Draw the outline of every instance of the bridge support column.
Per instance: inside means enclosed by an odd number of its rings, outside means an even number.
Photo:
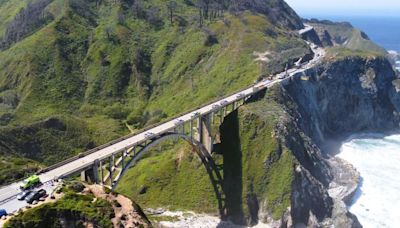
[[[100,168],[101,180],[100,184],[101,182],[101,185],[104,185],[104,172],[103,165],[102,161],[100,161],[99,166]]]
[[[81,180],[85,182],[99,184],[99,178],[98,174],[99,170],[98,171],[99,161],[97,160],[96,159],[93,165],[90,169],[85,170],[81,172]]]
[[[115,154],[113,152],[112,157],[112,161],[113,167],[117,167],[116,166]]]
[[[131,153],[133,150],[133,156],[131,157],[135,157],[136,155],[136,147],[138,146],[135,145],[132,150]]]
[[[122,171],[124,168],[124,160],[126,156],[127,152],[125,150],[124,152],[123,150],[121,159],[121,163]]]
[[[189,124],[190,124],[189,128],[191,129],[189,129],[190,133],[190,137],[193,138],[193,120],[190,120]]]
[[[109,162],[109,171],[110,185],[112,184],[113,178],[113,161],[112,157],[110,157]]]
[[[198,128],[198,133],[196,136],[196,140],[197,140],[204,145],[208,152],[211,154],[213,147],[212,149],[213,144],[211,128],[211,115],[209,114],[207,115],[205,115],[200,117],[199,116],[197,130]]]

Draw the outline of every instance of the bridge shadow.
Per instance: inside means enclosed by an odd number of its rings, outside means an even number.
[[[223,157],[223,164],[216,164],[212,156],[207,151],[203,145],[197,142],[193,142],[192,146],[200,158],[207,171],[212,185],[218,201],[218,208],[221,220],[217,227],[231,227],[232,225],[225,221],[229,220],[236,224],[246,224],[246,218],[243,209],[243,197],[242,199],[243,184],[242,155],[239,128],[238,112],[234,111],[225,117],[223,124],[220,127],[221,139],[221,143],[214,145],[214,151]],[[252,196],[247,196],[247,201],[252,200]]]
[[[193,150],[197,153],[206,169],[215,193],[217,198],[218,204],[218,208],[221,219],[225,219],[226,215],[226,201],[224,188],[223,183],[223,178],[220,171],[221,169],[220,165],[217,165],[214,161],[214,160],[203,145],[199,143],[195,142],[192,146],[193,146]]]
[[[223,188],[225,196],[225,204],[226,210],[224,216],[220,216],[222,220],[229,220],[237,224],[245,224],[246,222],[243,210],[242,199],[243,182],[242,180],[243,176],[242,172],[242,158],[241,145],[239,131],[238,111],[237,110],[225,117],[223,124],[220,126],[221,142],[218,146],[218,151],[223,157]],[[223,221],[217,227],[225,227],[228,225]]]

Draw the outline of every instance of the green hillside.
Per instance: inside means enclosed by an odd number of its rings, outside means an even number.
[[[2,0],[0,4],[0,15],[5,18],[0,23],[0,33],[3,37],[0,47],[0,138],[1,152],[14,156],[28,157],[44,165],[48,165],[128,133],[127,123],[134,130],[185,111],[215,98],[249,85],[261,75],[268,74],[284,69],[286,62],[292,62],[310,51],[294,30],[301,27],[301,19],[282,1],[245,1],[237,6],[221,0],[219,5],[199,8],[196,1],[186,0],[177,1],[177,6],[171,7],[161,0],[133,1],[36,0],[14,4],[15,0]],[[260,64],[254,61],[254,52],[272,52],[271,61]],[[44,124],[50,119],[59,123],[55,126]]]

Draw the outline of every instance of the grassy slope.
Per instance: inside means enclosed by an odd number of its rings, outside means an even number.
[[[259,102],[252,103],[241,108],[239,116],[239,126],[241,149],[243,156],[243,200],[243,204],[246,204],[246,197],[254,192],[261,201],[266,201],[268,211],[272,213],[274,219],[279,219],[290,205],[291,187],[293,179],[293,169],[294,159],[290,151],[280,145],[280,143],[274,136],[274,128],[281,116],[285,115],[281,107],[271,99],[267,99]],[[269,165],[266,166],[267,161],[271,161]],[[245,215],[248,208],[245,207]]]
[[[206,170],[197,156],[187,144],[177,149],[172,141],[155,150],[150,154],[148,158],[144,159],[136,166],[129,171],[118,186],[117,191],[136,200],[143,207],[149,207],[156,208],[161,206],[166,207],[172,210],[194,210],[202,212],[215,213],[218,209],[215,195]],[[147,188],[145,195],[139,193],[143,188]]]
[[[227,13],[224,20],[206,21],[205,29],[199,28],[194,18],[197,13],[196,9],[180,1],[173,26],[169,23],[164,2],[156,0],[144,2],[145,7],[160,6],[158,16],[161,21],[159,26],[153,26],[147,21],[136,17],[127,3],[117,4],[105,2],[97,8],[93,2],[75,0],[55,0],[45,9],[56,17],[53,21],[8,49],[0,52],[0,108],[0,122],[6,128],[0,128],[1,133],[16,140],[1,142],[13,151],[3,151],[11,154],[34,155],[29,157],[43,163],[43,157],[58,153],[63,155],[44,160],[45,165],[87,149],[87,146],[76,142],[83,138],[88,142],[95,142],[88,147],[100,144],[127,133],[125,121],[138,128],[158,121],[163,118],[179,113],[212,99],[248,85],[262,73],[272,72],[283,68],[286,61],[308,52],[305,44],[296,37],[289,34],[287,29],[275,27],[271,21],[264,16],[247,12],[239,16],[233,16]],[[30,129],[35,121],[42,121],[50,117],[55,117],[59,119],[75,119],[84,130],[65,134],[61,132],[56,134],[44,133],[47,129],[36,129],[38,134],[24,134],[22,129]],[[275,59],[260,72],[252,54],[254,50],[259,51],[269,50],[275,53]],[[205,44],[209,34],[214,35],[218,41],[211,45]],[[64,121],[68,129],[79,129],[70,121]],[[187,21],[185,26],[178,27],[178,21]],[[17,144],[28,144],[33,146],[27,148],[21,147]],[[41,149],[32,152],[32,147]],[[56,145],[58,140],[62,142],[60,146]],[[0,5],[5,7],[7,0]]]
[[[1,163],[0,168],[0,185],[1,185],[23,178],[26,174],[27,173],[32,173],[37,171],[41,166],[36,162],[17,155],[12,155],[4,153],[0,153],[1,158],[0,163]]]
[[[273,134],[274,128],[280,116],[285,114],[280,106],[271,100],[267,99],[248,104],[240,108],[238,113],[232,114],[226,118],[221,128],[222,142],[220,148],[219,155],[214,155],[215,161],[223,168],[226,203],[229,215],[240,222],[240,218],[249,218],[252,212],[248,204],[248,197],[255,197],[262,203],[266,203],[266,207],[275,219],[279,219],[290,204],[291,187],[293,179],[293,165],[295,161],[290,151],[282,147]],[[202,212],[218,213],[217,201],[207,174],[201,163],[188,146],[178,151],[172,147],[167,145],[159,149],[162,153],[156,152],[148,158],[143,160],[136,166],[130,169],[116,190],[126,195],[133,198],[144,207],[166,207],[177,210],[192,210]],[[140,191],[144,186],[148,187],[146,193],[140,195]],[[267,160],[271,160],[271,164],[266,167]]]
[[[369,58],[383,57],[385,55],[380,52],[370,51],[357,50],[353,50],[341,47],[334,47],[332,48],[328,48],[327,50],[327,54],[325,58],[326,59],[335,59],[335,61],[337,60],[346,58],[351,57],[360,57],[368,59]]]

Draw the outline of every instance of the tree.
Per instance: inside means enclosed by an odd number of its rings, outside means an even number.
[[[170,1],[167,3],[167,7],[169,11],[170,17],[170,21],[172,25],[173,23],[173,19],[174,13],[177,7],[177,5],[176,1]]]

